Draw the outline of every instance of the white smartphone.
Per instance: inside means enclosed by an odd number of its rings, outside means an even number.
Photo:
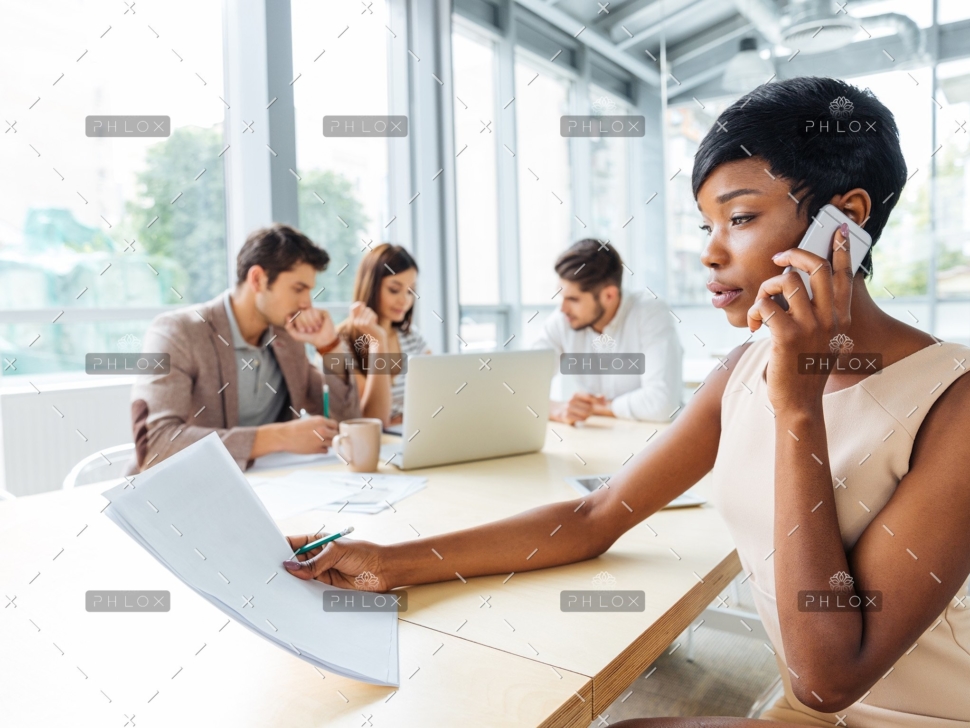
[[[843,223],[847,223],[849,232],[849,245],[853,275],[857,272],[871,245],[871,238],[868,233],[833,205],[829,204],[822,207],[817,217],[810,224],[798,247],[827,259],[831,262],[832,244],[835,233]],[[810,281],[810,273],[798,269],[794,269],[800,276],[809,299],[812,300],[813,296]],[[786,312],[789,307],[788,302],[782,293],[770,297]],[[783,272],[793,270],[793,266],[787,266]]]

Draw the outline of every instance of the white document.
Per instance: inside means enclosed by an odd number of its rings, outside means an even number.
[[[254,460],[253,464],[246,472],[252,472],[332,464],[342,462],[334,452],[315,454],[301,454],[285,452],[277,452],[268,454]]]
[[[250,481],[256,494],[274,519],[281,520],[301,512],[317,509],[347,513],[376,513],[389,508],[395,503],[426,487],[427,479],[423,477],[369,473],[351,473],[308,471],[297,471],[278,477],[250,477]]]
[[[357,487],[356,493],[334,502],[341,512],[377,513],[390,507],[396,503],[426,487],[427,478],[416,476],[373,474],[358,474],[353,477],[344,476],[344,482],[348,484],[354,483]]]
[[[355,593],[313,580],[306,582],[288,573],[281,562],[292,557],[292,549],[218,437],[214,432],[135,478],[133,484],[121,484],[102,493],[111,502],[103,512],[191,588],[242,625],[322,669],[371,684],[399,686],[397,612],[323,612],[324,593],[332,591]]]
[[[329,510],[328,505],[339,500],[343,502],[357,493],[359,486],[341,482],[334,482],[330,473],[303,470],[294,472],[278,477],[249,476],[249,481],[258,497],[262,502],[274,520],[278,521],[303,512],[316,509]]]

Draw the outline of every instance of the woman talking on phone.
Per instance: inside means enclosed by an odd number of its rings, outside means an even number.
[[[691,180],[701,225],[708,237],[700,259],[710,272],[709,287],[732,327],[768,328],[768,337],[738,346],[708,377],[675,421],[575,512],[577,501],[556,503],[471,529],[384,546],[344,539],[329,544],[289,570],[295,575],[353,589],[355,576],[367,570],[376,576],[375,590],[481,575],[530,570],[593,558],[610,548],[617,538],[712,471],[714,500],[733,537],[760,616],[772,641],[786,694],[758,720],[735,718],[647,718],[616,723],[623,727],[674,726],[843,725],[853,728],[967,726],[970,715],[970,610],[962,600],[970,586],[970,384],[968,347],[941,341],[883,312],[864,285],[873,268],[869,252],[853,276],[851,225],[836,229],[827,258],[797,247],[823,207],[829,203],[877,242],[908,177],[893,114],[870,93],[835,79],[802,77],[761,85],[724,111],[698,148]],[[860,606],[837,613],[804,609],[803,594],[836,590]],[[857,133],[835,133],[834,119],[848,110],[859,123]],[[536,542],[560,524],[562,539],[525,560]],[[844,366],[852,356],[878,361],[878,372]],[[828,356],[829,369],[807,366]],[[292,536],[294,549],[306,542],[307,536]],[[450,555],[443,563],[430,549]],[[797,271],[805,272],[812,296]]]

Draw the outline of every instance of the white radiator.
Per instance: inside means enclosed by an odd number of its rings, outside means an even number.
[[[110,383],[91,382],[67,383],[46,385],[38,380],[39,392],[28,384],[0,391],[0,487],[18,496],[40,493],[61,488],[64,478],[78,461],[105,448],[133,441],[130,412],[130,382],[116,380]]]

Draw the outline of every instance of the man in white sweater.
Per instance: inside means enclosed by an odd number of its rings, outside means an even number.
[[[557,369],[576,391],[566,402],[551,401],[550,419],[572,424],[595,414],[637,420],[668,421],[682,403],[682,376],[683,350],[670,309],[662,299],[648,291],[622,292],[623,263],[616,250],[600,240],[584,239],[573,245],[560,256],[555,265],[560,281],[562,301],[560,309],[546,320],[543,332],[532,348],[551,348],[557,352]]]

